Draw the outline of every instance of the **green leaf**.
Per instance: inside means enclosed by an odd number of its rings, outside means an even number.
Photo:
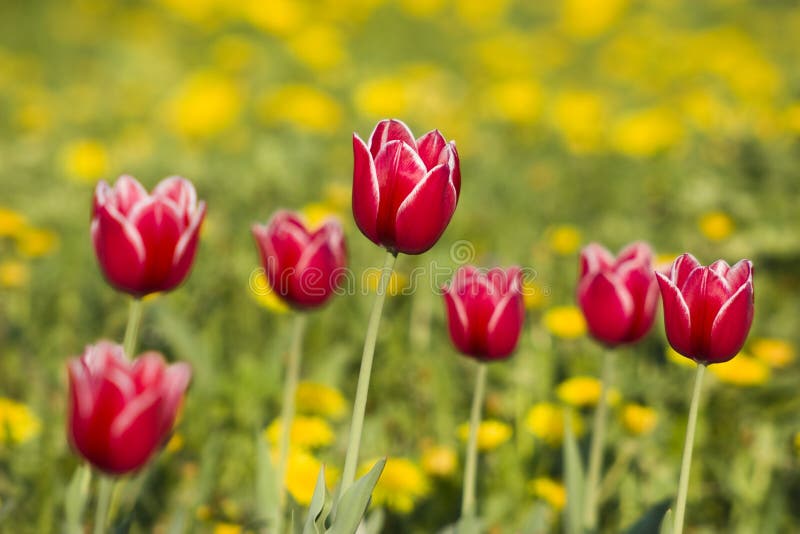
[[[320,534],[323,530],[318,522],[322,514],[325,503],[326,495],[326,487],[324,466],[321,466],[317,481],[309,507],[308,514],[303,530],[303,534]]]
[[[467,516],[459,519],[455,526],[455,534],[480,534],[482,530],[482,523],[480,519],[473,516]]]
[[[582,516],[584,493],[584,473],[580,455],[573,431],[571,414],[565,409],[564,414],[564,426],[563,459],[565,467],[565,472],[567,495],[567,501],[564,513],[564,526],[566,534],[582,534]]]
[[[341,497],[336,506],[335,520],[327,532],[331,534],[354,534],[364,516],[374,488],[377,483],[386,462],[386,458],[381,458],[368,473],[354,483]]]
[[[553,515],[549,506],[542,502],[537,502],[530,507],[521,526],[520,534],[543,534],[550,532],[553,520]]]
[[[278,486],[276,480],[277,476],[271,459],[266,441],[261,434],[256,432],[257,450],[257,465],[256,496],[258,516],[264,520],[269,525],[274,525],[279,511],[279,503]]]
[[[631,526],[625,532],[625,534],[659,534],[660,527],[670,507],[672,499],[666,499],[655,504],[649,509]]]
[[[659,529],[659,534],[672,534],[673,530],[673,521],[674,521],[672,508],[670,508],[665,513]]]
[[[65,529],[68,534],[78,534],[83,532],[82,518],[85,510],[89,492],[89,485],[91,478],[91,471],[87,463],[76,468],[67,489],[67,493],[65,503]]]
[[[366,534],[379,534],[382,532],[385,520],[385,513],[383,508],[378,508],[368,516],[364,523]]]

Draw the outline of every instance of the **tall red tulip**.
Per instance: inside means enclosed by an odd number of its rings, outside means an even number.
[[[110,284],[119,290],[140,297],[151,293],[170,290],[182,283],[191,268],[197,247],[199,230],[206,212],[205,202],[198,202],[194,187],[187,179],[172,177],[162,180],[149,195],[138,181],[129,176],[121,176],[112,188],[104,181],[99,182],[95,191],[91,227],[92,238],[97,258],[103,273]]]
[[[742,260],[731,267],[721,259],[706,267],[701,265],[692,255],[687,253],[677,258],[673,264],[669,276],[657,273],[663,301],[666,334],[670,344],[679,354],[703,364],[720,363],[730,360],[742,349],[750,328],[754,312],[754,300],[752,264],[749,260]]]
[[[516,348],[524,320],[524,307],[521,289],[521,276],[519,268],[514,267],[504,270],[498,267],[484,272],[473,266],[464,266],[457,271],[450,285],[445,287],[444,297],[446,304],[450,337],[457,349],[464,354],[482,360],[497,360],[507,358]]]
[[[594,338],[609,346],[635,342],[649,331],[654,321],[659,292],[654,272],[652,251],[646,243],[637,242],[625,247],[616,258],[607,249],[593,242],[582,250],[580,264],[580,278],[577,290],[577,299],[586,320],[589,331]]]
[[[185,363],[167,365],[160,354],[153,352],[144,353],[132,362],[127,359],[122,346],[102,341],[87,347],[81,357],[72,358],[68,364],[70,390],[68,432],[70,442],[84,458],[97,468],[109,474],[123,474],[141,468],[168,438],[191,376],[191,368]]]
[[[367,238],[395,253],[420,254],[431,248],[443,233],[453,214],[459,197],[461,181],[459,160],[454,141],[447,142],[438,130],[431,131],[416,140],[408,127],[401,121],[394,119],[379,121],[366,144],[357,134],[353,134],[354,168],[352,202],[354,217],[359,228]]]
[[[319,307],[326,302],[340,285],[344,277],[346,264],[346,248],[342,226],[336,218],[330,218],[317,229],[311,229],[307,227],[300,215],[286,210],[282,210],[275,213],[266,225],[254,225],[252,229],[261,257],[268,281],[272,289],[289,304],[299,309]]]

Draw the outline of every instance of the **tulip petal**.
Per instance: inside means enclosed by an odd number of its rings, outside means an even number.
[[[626,337],[625,342],[633,342],[644,336],[650,329],[654,321],[659,291],[650,260],[640,256],[644,263],[630,261],[623,265],[617,272],[617,276],[622,279],[633,300],[634,306],[633,319]]]
[[[580,277],[582,278],[589,273],[593,273],[610,268],[615,262],[613,254],[607,249],[601,245],[593,242],[582,249],[580,257]]]
[[[460,196],[461,184],[460,159],[456,147],[455,141],[448,142],[447,148],[450,154],[447,161],[448,167],[451,167],[451,180],[454,186],[457,200]]]
[[[142,280],[145,275],[146,261],[146,250],[142,237],[136,227],[121,215],[113,206],[99,206],[91,224],[91,235],[97,258],[104,276],[113,286],[123,290],[138,293]]]
[[[162,441],[171,431],[173,426],[183,399],[192,377],[192,371],[190,365],[186,363],[180,362],[169,366],[165,371],[162,389],[163,395],[163,400],[161,424],[161,435]]]
[[[752,263],[748,260],[741,260],[734,265],[726,274],[725,276],[732,290],[736,290],[747,281],[752,279]]]
[[[708,363],[719,363],[727,361],[734,357],[742,348],[749,332],[752,322],[754,313],[753,300],[753,286],[751,281],[746,281],[722,307],[714,320],[710,333],[711,342],[707,356]]]
[[[443,295],[446,303],[448,324],[451,339],[458,350],[468,354],[472,354],[472,348],[469,343],[469,322],[465,306],[461,298],[457,293],[454,286],[445,289],[445,291]]]
[[[159,444],[162,437],[160,433],[161,425],[161,393],[156,391],[148,391],[131,400],[111,425],[108,446],[107,464],[99,466],[112,473],[121,474],[137,469],[143,465],[155,451]]]
[[[367,238],[374,242],[379,244],[377,225],[380,192],[373,158],[368,148],[358,136],[354,133],[353,138],[354,164],[352,198],[352,207],[354,218],[359,228]]]
[[[686,281],[692,271],[702,266],[693,255],[686,253],[677,258],[673,263],[670,275],[671,279],[678,289],[682,291]]]
[[[589,275],[580,282],[578,293],[580,306],[583,311],[589,330],[595,338],[606,343],[615,344],[624,341],[632,326],[634,318],[634,302],[630,293],[618,276],[601,271],[593,275]]]
[[[431,170],[416,186],[397,209],[395,223],[395,239],[397,250],[409,254],[419,254],[426,251],[432,247],[443,233],[451,219],[457,203],[457,195],[454,187],[449,178],[450,172],[448,168],[440,165]]]
[[[135,206],[137,204],[148,197],[147,191],[136,179],[129,175],[124,175],[119,177],[114,186],[110,200],[112,201],[113,205],[123,216],[127,216]]]
[[[633,262],[639,264],[650,264],[652,261],[652,249],[647,243],[640,241],[629,244],[621,251],[619,253],[616,260],[616,265],[621,265],[627,262]]]
[[[405,123],[397,119],[383,120],[378,123],[370,136],[368,142],[369,150],[373,158],[376,158],[381,149],[387,144],[392,141],[399,141],[404,143],[415,152],[417,149],[415,140],[411,131]]]
[[[162,382],[166,368],[166,364],[163,357],[160,353],[154,351],[150,351],[140,355],[134,362],[131,369],[131,374],[136,387],[136,391],[140,392],[152,387],[158,387]]]
[[[689,358],[694,357],[691,333],[691,317],[689,309],[681,293],[672,281],[660,272],[655,272],[658,281],[661,293],[664,312],[665,329],[668,341],[675,351]]]
[[[432,130],[416,140],[417,152],[424,163],[427,169],[431,169],[439,164],[446,163],[449,157],[449,153],[443,154],[442,153],[448,143],[438,130]],[[440,160],[444,155],[445,161]]]
[[[189,224],[183,232],[175,248],[173,259],[173,266],[169,276],[163,284],[162,289],[171,289],[183,282],[191,268],[196,254],[199,237],[200,229],[206,213],[206,203],[201,201],[197,209],[193,214]]]
[[[173,269],[175,253],[177,245],[180,240],[184,226],[181,221],[181,217],[174,202],[158,197],[152,197],[136,205],[129,218],[139,231],[147,251],[147,258],[143,284],[149,292],[167,289],[163,284],[169,279]]]
[[[524,321],[524,305],[518,286],[509,290],[497,305],[487,327],[487,356],[491,359],[503,358],[511,354],[517,345]]]
[[[153,191],[153,196],[160,196],[168,198],[174,202],[184,219],[184,224],[189,224],[190,219],[197,205],[197,196],[196,191],[192,183],[188,180],[179,176],[171,176],[158,183]]]
[[[692,271],[687,279],[681,292],[690,311],[691,319],[693,345],[696,353],[702,355],[710,349],[711,340],[710,336],[712,325],[722,306],[727,301],[731,294],[727,281],[709,268],[702,267]]]

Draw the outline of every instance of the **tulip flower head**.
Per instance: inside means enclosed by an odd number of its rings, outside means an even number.
[[[73,358],[68,363],[70,394],[69,402],[68,433],[71,444],[84,458],[99,470],[115,475],[124,474],[141,468],[167,440],[191,377],[191,369],[185,362],[167,365],[160,354],[153,352],[144,353],[132,362],[127,359],[122,346],[103,341],[86,348],[82,356]]]
[[[190,270],[196,253],[199,230],[206,211],[205,203],[197,200],[195,189],[188,179],[173,177],[162,180],[150,195],[138,181],[129,176],[121,176],[112,188],[106,181],[99,182],[94,193],[91,233],[95,252],[104,276],[113,287],[136,297],[173,289],[183,282]]]
[[[673,264],[669,276],[656,273],[662,294],[666,334],[670,344],[676,352],[701,364],[721,363],[732,359],[743,347],[753,319],[754,309],[754,298],[752,264],[749,260],[742,260],[731,267],[721,259],[708,266],[703,266],[688,252],[677,258]]]
[[[415,140],[409,128],[401,121],[394,119],[379,121],[366,144],[357,134],[353,134],[354,170],[352,201],[354,217],[359,228],[366,237],[394,253],[420,254],[431,248],[443,233],[453,215],[459,197],[461,180],[459,159],[454,141],[447,142],[438,130],[433,130]]]
[[[577,300],[586,320],[589,331],[595,339],[609,346],[635,342],[644,336],[650,329],[654,321],[659,292],[653,268],[653,256],[650,247],[644,243],[633,243],[622,250],[616,258],[606,249],[595,242],[582,249],[580,263],[580,278],[577,290]]]
[[[443,289],[446,305],[450,335],[454,345],[462,353],[480,360],[498,360],[507,358],[516,348],[524,320],[524,306],[521,290],[521,277],[519,268],[513,267],[506,270],[495,268],[488,271],[482,271],[472,266],[464,266],[457,271],[451,284]]]
[[[298,309],[308,309],[323,305],[334,293],[344,278],[346,263],[346,248],[342,226],[336,217],[328,218],[318,229],[310,229],[304,222],[300,215],[286,210],[282,210],[275,213],[266,225],[254,225],[252,230],[271,289],[287,303]]]

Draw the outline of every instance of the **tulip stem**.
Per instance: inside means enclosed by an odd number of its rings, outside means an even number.
[[[295,398],[300,371],[302,356],[302,342],[306,324],[306,315],[302,313],[297,313],[295,318],[285,377],[281,418],[281,427],[279,455],[277,473],[278,495],[278,512],[276,516],[274,532],[278,534],[282,533],[284,514],[286,502],[286,495],[285,482],[292,424],[295,413]]]
[[[475,517],[477,459],[478,455],[478,433],[481,420],[481,415],[486,386],[488,364],[480,363],[478,368],[475,387],[473,395],[470,418],[469,434],[467,446],[464,476],[461,515],[462,519]]]
[[[134,357],[134,353],[143,311],[143,302],[141,298],[133,298],[130,303],[128,320],[125,332],[123,345],[124,351],[127,357],[132,359]]]
[[[673,532],[675,534],[682,534],[683,530],[686,504],[687,500],[690,470],[698,411],[700,394],[705,367],[706,366],[698,363],[688,419],[679,480],[678,494],[676,501]]]
[[[601,375],[601,391],[597,406],[594,413],[586,487],[583,513],[584,515],[583,523],[586,530],[592,532],[596,530],[598,521],[598,487],[600,482],[607,418],[608,394],[613,378],[614,353],[610,350],[606,350],[603,357]]]
[[[340,498],[354,482],[359,452],[369,386],[376,343],[382,312],[387,290],[396,260],[396,254],[390,251],[386,255],[385,261],[370,316],[366,334],[357,386],[349,435],[348,444],[339,494]]]
[[[98,475],[98,493],[94,527],[93,530],[94,534],[104,534],[105,528],[114,482],[110,477],[103,475]]]

